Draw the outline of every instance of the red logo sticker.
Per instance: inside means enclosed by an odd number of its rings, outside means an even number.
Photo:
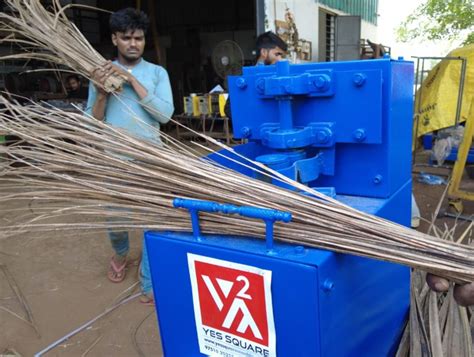
[[[193,300],[199,341],[201,352],[207,354],[216,354],[224,352],[231,356],[254,355],[271,356],[275,355],[275,337],[271,296],[271,271],[249,266],[192,254],[188,254],[188,260],[193,291]]]

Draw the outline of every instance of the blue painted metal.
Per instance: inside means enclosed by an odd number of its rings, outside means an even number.
[[[431,133],[423,135],[422,142],[423,140],[423,148],[426,150],[431,150],[433,147],[433,135],[434,134]]]
[[[191,253],[256,267],[272,271],[272,295],[278,356],[384,356],[393,355],[401,335],[409,304],[409,269],[398,265],[316,249],[276,242],[270,255],[263,240],[247,237],[207,235],[204,240],[197,242],[193,234],[149,231],[145,234],[149,256],[164,356],[201,356],[196,337],[196,329],[187,259],[187,254]],[[411,220],[400,208],[411,198],[411,185],[409,181],[405,186],[389,199],[369,198],[350,196],[336,196],[339,200],[360,209],[406,224]]]
[[[257,156],[256,161],[261,163],[272,169],[276,170],[280,170],[288,167],[290,163],[289,159],[286,155],[282,154],[269,154],[265,155]]]
[[[236,152],[222,151],[207,158],[247,175],[284,186],[280,181],[270,179],[232,161],[244,161],[238,154],[260,162],[286,175],[360,210],[383,217],[408,226],[410,222],[411,192],[411,130],[413,67],[411,62],[386,60],[292,65],[283,62],[273,66],[244,67],[243,75],[229,78],[235,137],[249,139],[249,143],[232,148]],[[146,237],[164,353],[171,356],[201,356],[197,340],[187,255],[191,253],[272,271],[271,286],[278,356],[383,356],[392,355],[400,337],[409,302],[409,269],[398,265],[278,242],[274,243],[270,252],[264,241],[255,238],[215,235],[201,235],[199,228],[199,211],[236,213],[235,206],[177,200],[174,204],[190,211],[194,234],[166,232],[147,232]],[[252,217],[265,219],[257,213]]]
[[[233,126],[236,138],[248,138],[254,145],[248,154],[253,158],[269,154],[283,154],[296,150],[304,150],[306,154],[305,160],[314,159],[312,165],[305,165],[304,171],[311,172],[312,179],[305,183],[312,187],[333,187],[340,194],[387,198],[409,179],[411,163],[410,150],[411,137],[399,133],[409,133],[411,129],[412,98],[413,66],[411,62],[391,60],[387,58],[373,61],[355,61],[293,65],[283,62],[268,66],[245,67],[242,76],[229,77],[229,88],[232,99]],[[294,162],[278,170],[292,178],[296,178]],[[316,92],[312,83],[313,78],[327,78],[318,82],[323,91]],[[246,86],[242,88],[235,86],[239,77],[245,79]],[[395,161],[399,166],[396,171],[392,168]],[[221,161],[226,159],[216,158]],[[296,165],[297,170],[302,170]]]
[[[173,203],[174,207],[187,209],[190,213],[192,222],[193,235],[196,239],[200,240],[202,237],[199,224],[199,211],[216,213],[221,212],[227,214],[237,214],[244,217],[254,218],[263,220],[266,226],[266,243],[268,251],[271,251],[273,247],[274,235],[274,223],[278,221],[287,222],[291,221],[291,213],[271,209],[267,209],[248,206],[237,206],[229,204],[220,204],[216,202],[178,198],[174,198]]]
[[[450,153],[444,161],[453,162],[457,160],[458,152],[458,148],[453,148]],[[474,163],[474,149],[472,148],[471,148],[468,153],[467,160],[466,158],[466,163],[470,164]]]

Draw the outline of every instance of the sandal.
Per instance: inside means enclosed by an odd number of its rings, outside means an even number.
[[[107,275],[108,278],[111,282],[118,283],[122,282],[125,278],[126,274],[127,261],[126,257],[120,265],[114,260],[115,256],[113,256],[110,261],[110,264],[109,269]]]
[[[142,294],[139,299],[141,304],[148,306],[154,306],[155,304],[153,295],[151,294],[142,293]]]

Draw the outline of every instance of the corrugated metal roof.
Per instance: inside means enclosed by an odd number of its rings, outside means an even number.
[[[377,26],[378,0],[316,0],[320,3],[337,10],[342,11],[351,15],[359,15],[362,19]]]

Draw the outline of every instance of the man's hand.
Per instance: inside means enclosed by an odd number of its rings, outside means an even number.
[[[132,88],[140,99],[142,99],[146,97],[148,93],[147,89],[134,77],[132,73],[129,72],[123,68],[109,61],[102,68],[105,74],[105,78],[112,75],[119,76],[123,78]]]
[[[114,64],[110,61],[107,61],[105,65],[102,68],[106,76],[105,78],[110,77],[108,76],[115,75],[124,78],[127,82],[131,84],[132,81],[136,78],[130,73],[121,67]]]
[[[122,68],[114,64],[109,60],[101,67],[96,68],[92,73],[92,79],[97,89],[99,95],[105,96],[109,94],[104,90],[106,79],[113,75],[121,77],[127,82],[131,85],[135,78],[132,74],[128,72]]]
[[[107,61],[107,64],[102,67],[99,67],[95,69],[92,73],[92,80],[95,85],[96,89],[97,89],[98,95],[103,97],[108,95],[108,94],[104,89],[105,82],[108,77],[109,76],[107,72],[106,67],[110,61]]]
[[[146,97],[148,93],[147,89],[129,72],[117,65],[108,60],[105,65],[94,70],[92,74],[92,80],[96,83],[96,87],[98,91],[98,98],[106,98],[108,94],[103,88],[106,80],[109,76],[113,75],[122,77],[133,89],[141,100]]]
[[[453,294],[456,301],[459,305],[463,306],[467,306],[474,305],[474,282],[473,282],[462,285],[455,285]],[[445,292],[449,290],[450,285],[448,280],[444,278],[431,274],[427,274],[426,279],[427,283],[431,289],[437,292]]]
[[[94,70],[91,77],[97,91],[97,96],[95,102],[92,107],[92,116],[99,120],[104,120],[105,118],[106,107],[109,93],[104,89],[107,78],[113,73],[115,73],[112,68],[113,64],[108,60],[105,65]]]

